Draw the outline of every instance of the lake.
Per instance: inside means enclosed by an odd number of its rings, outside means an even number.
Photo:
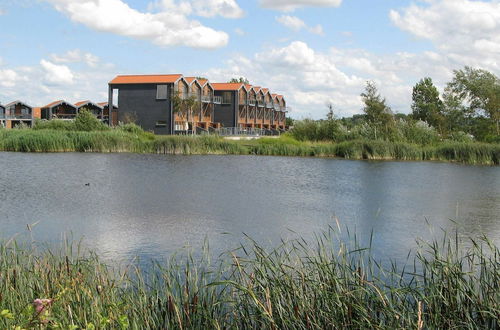
[[[56,243],[64,236],[70,236],[96,251],[107,260],[128,261],[137,255],[143,260],[168,258],[172,253],[187,246],[199,252],[206,238],[215,254],[237,247],[248,235],[267,246],[276,246],[281,239],[309,238],[331,226],[336,227],[335,217],[342,226],[348,226],[365,244],[373,231],[373,252],[377,258],[403,260],[418,238],[429,239],[440,234],[442,228],[448,230],[458,229],[459,234],[476,236],[485,233],[496,244],[500,243],[500,168],[429,162],[375,162],[312,158],[233,156],[179,156],[124,154],[83,154],[77,153],[43,154],[0,153],[0,218],[1,238],[7,239],[18,233],[20,239],[31,239],[26,224],[34,224],[31,235],[36,242]]]

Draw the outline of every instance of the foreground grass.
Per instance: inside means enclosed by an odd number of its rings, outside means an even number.
[[[196,262],[188,256],[184,262],[173,260],[166,264],[154,263],[148,274],[133,267],[118,271],[103,264],[95,254],[76,251],[70,245],[58,251],[41,250],[32,245],[21,246],[13,242],[0,242],[0,329],[50,328],[79,329],[111,328],[116,329],[197,329],[207,328],[224,329],[232,328],[251,329],[330,329],[334,328],[375,329],[398,328],[414,329],[435,328],[491,329],[499,327],[500,302],[500,251],[485,238],[478,240],[469,239],[467,250],[456,237],[432,243],[420,242],[420,247],[405,267],[396,265],[385,269],[370,256],[368,249],[362,249],[352,242],[337,241],[335,233],[331,230],[317,237],[312,243],[301,240],[284,243],[275,250],[267,251],[256,243],[243,247],[214,263],[205,258]]]
[[[353,159],[390,160],[407,160],[424,161],[431,160],[459,162],[469,164],[500,165],[500,144],[449,142],[443,142],[433,145],[424,146],[401,142],[356,140],[337,143],[315,142],[300,142],[288,136],[283,136],[277,139],[267,138],[250,141],[231,141],[212,136],[191,137],[187,136],[158,136],[140,131],[128,131],[120,129],[87,132],[43,129],[37,130],[23,129],[25,130],[0,130],[0,151],[38,152],[65,152],[69,151],[86,152],[127,152],[173,154],[220,154],[330,157]]]

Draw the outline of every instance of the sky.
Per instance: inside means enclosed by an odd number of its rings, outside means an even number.
[[[19,99],[33,106],[40,106],[59,99],[75,102],[82,100],[105,101],[107,97],[107,83],[119,74],[158,74],[181,73],[187,76],[203,76],[214,82],[225,82],[234,77],[246,77],[254,85],[270,88],[273,93],[283,94],[292,110],[292,118],[324,118],[327,112],[327,104],[333,104],[337,117],[362,113],[363,105],[360,96],[367,81],[374,81],[394,112],[410,113],[412,87],[422,78],[430,76],[441,91],[453,75],[453,71],[468,66],[485,69],[500,76],[500,0],[203,0],[0,0],[0,104]]]

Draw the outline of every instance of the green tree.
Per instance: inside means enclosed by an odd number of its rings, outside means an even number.
[[[228,82],[231,83],[239,83],[248,84],[246,85],[250,84],[249,80],[244,77],[241,77],[237,78],[233,78]]]
[[[500,79],[492,73],[482,69],[477,69],[466,66],[461,70],[455,70],[453,79],[448,84],[446,88],[447,93],[456,100],[466,104],[463,108],[466,117],[484,116],[490,120],[497,136],[500,134]]]
[[[390,135],[394,128],[394,120],[392,111],[386,103],[386,99],[380,95],[374,81],[367,81],[365,89],[361,96],[365,105],[363,110],[369,123],[375,128],[375,132],[379,131],[383,135],[382,137],[386,139],[391,139]],[[381,136],[375,133],[376,138]]]
[[[92,112],[85,108],[82,108],[78,113],[75,119],[74,125],[76,130],[81,131],[91,131],[106,130],[108,127],[101,122]]]
[[[440,98],[438,89],[434,85],[431,78],[427,77],[418,82],[413,88],[412,99],[413,101],[411,106],[412,112],[412,116],[414,119],[424,121],[433,126],[439,129],[439,131],[443,131],[444,121],[443,109],[444,107],[443,103]]]

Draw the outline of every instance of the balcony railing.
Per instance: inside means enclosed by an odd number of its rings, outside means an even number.
[[[266,108],[269,108],[270,109],[274,107],[273,103],[271,102],[267,102],[266,104]]]
[[[0,118],[5,119],[32,119],[32,114],[23,114],[17,113],[19,114],[7,114],[2,117],[2,114],[0,114]]]
[[[258,100],[258,107],[264,107],[264,101],[260,100]]]
[[[274,104],[274,110],[279,111],[280,111],[280,107],[279,104]]]
[[[212,101],[212,99],[210,95],[202,95],[201,99],[202,103],[211,103]]]
[[[216,104],[222,104],[223,99],[222,96],[214,96],[213,99],[213,103]]]
[[[256,102],[256,100],[254,99],[250,99],[249,98],[248,103],[250,106],[255,106]]]

